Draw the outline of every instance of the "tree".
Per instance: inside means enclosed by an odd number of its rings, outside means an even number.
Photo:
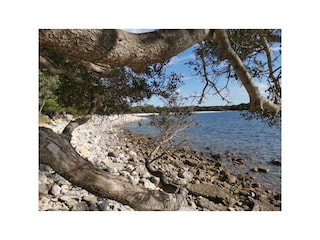
[[[48,129],[40,128],[40,140],[39,149],[41,162],[49,165],[72,183],[100,196],[114,199],[129,205],[138,210],[175,210],[179,208],[187,192],[183,189],[175,194],[163,191],[152,191],[133,186],[125,179],[96,169],[87,161],[81,158],[72,147],[70,143],[72,131],[78,126],[86,122],[93,113],[109,114],[114,112],[118,112],[132,102],[147,98],[154,94],[169,98],[181,81],[181,77],[174,72],[168,76],[163,73],[163,67],[171,57],[198,43],[201,49],[198,54],[203,69],[199,73],[204,77],[205,81],[203,96],[207,85],[211,85],[219,95],[220,91],[210,79],[207,69],[206,51],[210,50],[218,57],[216,61],[224,62],[227,68],[233,68],[234,72],[228,71],[231,76],[239,79],[249,94],[250,100],[250,110],[255,113],[265,113],[266,109],[268,116],[276,116],[281,110],[281,100],[279,78],[275,77],[272,62],[268,48],[268,41],[279,41],[279,34],[271,32],[257,30],[256,36],[260,38],[267,56],[272,89],[270,93],[277,93],[270,98],[263,97],[256,86],[250,69],[244,63],[257,48],[253,48],[245,51],[246,45],[238,51],[234,49],[237,42],[228,37],[238,34],[245,40],[249,39],[248,35],[244,34],[240,31],[212,30],[160,30],[143,34],[133,34],[118,30],[56,30],[44,29],[39,31],[40,54],[39,58],[40,66],[53,74],[63,76],[64,81],[60,87],[60,95],[69,97],[60,101],[67,103],[77,102],[74,106],[80,106],[77,101],[80,99],[88,115],[70,122],[66,127],[61,135],[56,134]],[[157,149],[148,157],[156,158]],[[162,144],[171,139],[171,135],[164,138]],[[149,82],[145,81],[147,77],[155,80]],[[151,164],[145,164],[149,170]],[[65,90],[71,95],[63,94]]]

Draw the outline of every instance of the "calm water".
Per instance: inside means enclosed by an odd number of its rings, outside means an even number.
[[[196,138],[192,143],[192,147],[202,151],[212,150],[223,154],[229,151],[246,157],[247,161],[245,166],[231,167],[233,166],[230,162],[230,166],[234,171],[243,172],[248,172],[253,166],[268,166],[271,170],[267,173],[255,173],[256,179],[265,186],[274,188],[280,191],[281,185],[281,167],[270,164],[270,161],[275,158],[281,160],[281,129],[276,127],[270,127],[258,120],[245,120],[240,114],[240,112],[209,112],[205,113],[197,113],[192,116],[194,120],[198,123],[198,127],[188,129],[186,133],[187,137]],[[148,126],[148,121],[142,122],[142,127],[137,123],[127,125],[126,128],[136,133],[148,135],[155,135],[155,130]],[[227,159],[223,159],[228,163]]]

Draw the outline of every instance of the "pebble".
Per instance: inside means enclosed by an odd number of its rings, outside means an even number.
[[[130,144],[119,138],[118,133],[118,128],[110,127],[110,123],[104,123],[101,117],[97,116],[93,116],[91,120],[74,130],[71,143],[81,156],[86,158],[96,166],[105,170],[111,174],[124,176],[130,180],[132,184],[139,184],[149,189],[158,190],[159,178],[154,177],[145,169],[144,160],[138,153],[140,154],[139,150],[134,149],[135,144]],[[213,183],[220,180],[206,176],[210,173],[216,175],[220,175],[225,181],[220,185],[225,187],[225,191],[213,185],[211,191],[203,193],[216,201],[211,201],[207,198],[199,197],[196,204],[196,199],[192,195],[188,195],[187,200],[183,204],[180,210],[224,210],[234,211],[250,209],[246,204],[240,204],[242,201],[246,203],[248,197],[256,197],[256,193],[239,190],[238,196],[241,200],[231,198],[229,193],[230,185],[234,186],[238,181],[237,177],[224,170],[227,169],[227,165],[219,161],[213,163],[210,167],[215,169],[209,171],[202,162],[197,159],[192,159],[190,154],[182,153],[180,157],[185,164],[189,166],[186,170],[184,165],[178,172],[172,167],[168,168],[168,165],[162,165],[163,170],[169,174],[171,179],[186,184],[200,185],[209,180]],[[52,168],[44,164],[40,164],[39,169],[39,211],[46,211],[58,210],[65,211],[134,211],[131,207],[120,203],[110,199],[100,198],[78,187],[75,187],[68,181],[55,172]],[[48,126],[58,133],[62,133],[61,132],[68,121],[57,120],[55,123]],[[253,170],[259,172],[263,171],[268,172],[270,169],[263,167],[257,167]],[[253,185],[251,187],[260,188],[260,185]],[[194,189],[194,191],[203,194],[200,190]],[[280,201],[281,197],[276,196],[276,200]]]

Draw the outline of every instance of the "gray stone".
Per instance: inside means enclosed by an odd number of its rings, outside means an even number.
[[[258,167],[258,172],[266,173],[270,171],[270,168],[262,166],[260,167]]]
[[[99,210],[96,204],[90,204],[89,207],[89,211],[99,211]]]
[[[227,207],[221,204],[217,204],[211,201],[206,198],[201,197],[197,197],[199,198],[197,199],[196,204],[205,209],[207,209],[213,211],[226,211],[227,209]]]
[[[61,188],[58,184],[54,184],[51,189],[51,191],[50,191],[52,195],[57,196],[61,193]]]
[[[277,166],[281,166],[281,161],[278,159],[274,159],[270,162],[273,164]]]
[[[188,187],[188,189],[191,193],[199,196],[203,196],[216,203],[221,203],[227,205],[229,205],[235,202],[235,200],[231,193],[228,190],[216,185],[204,183],[199,183],[201,184],[193,184]]]
[[[104,211],[108,210],[108,206],[109,204],[108,200],[104,199],[100,200],[99,200],[96,205],[97,205],[97,206],[100,211]]]
[[[89,209],[88,205],[84,202],[80,202],[80,203],[75,204],[77,205],[72,206],[71,210],[74,211],[88,211]]]

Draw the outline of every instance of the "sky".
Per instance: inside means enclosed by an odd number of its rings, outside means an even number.
[[[195,46],[190,48],[171,58],[167,69],[167,73],[174,72],[178,73],[183,75],[183,84],[178,90],[181,96],[185,97],[197,95],[201,94],[204,84],[199,76],[194,76],[193,70],[186,63],[191,60],[195,59],[194,55],[193,50]],[[228,86],[229,93],[228,94],[228,101],[232,104],[249,103],[249,97],[244,87],[237,82],[233,82],[231,81]],[[220,96],[211,94],[213,95],[206,94],[201,106],[221,106],[228,104],[227,102],[222,100]],[[162,104],[161,100],[156,97],[152,97],[151,99],[142,103],[143,104],[150,104],[156,106],[161,106]],[[155,29],[123,29],[123,30],[134,33],[140,33],[153,31]],[[262,82],[258,82],[257,85],[262,94],[267,89],[267,85]],[[191,99],[184,104],[188,105],[193,105],[197,103],[197,101]],[[221,85],[225,84],[225,79],[220,79]]]
[[[112,237],[131,238],[135,235],[141,239],[150,239],[149,232],[144,230],[166,222],[167,231],[158,231],[155,239],[163,239],[169,231],[171,236],[186,239],[207,239],[213,236],[212,226],[215,226],[214,237],[221,238],[254,239],[257,235],[262,239],[269,239],[274,236],[283,239],[289,238],[312,239],[319,235],[317,221],[311,221],[319,216],[319,208],[314,204],[306,204],[305,196],[298,191],[302,189],[306,192],[318,197],[319,164],[317,160],[319,144],[314,137],[319,135],[319,121],[318,112],[319,98],[318,63],[319,49],[317,45],[319,34],[317,23],[318,13],[317,1],[291,1],[289,10],[286,1],[271,0],[260,4],[256,1],[230,1],[200,2],[162,1],[158,4],[150,4],[150,1],[89,1],[58,1],[39,4],[35,1],[2,1],[3,33],[7,36],[0,39],[3,49],[1,61],[2,66],[1,105],[3,114],[1,120],[3,144],[2,151],[2,169],[13,169],[16,177],[12,177],[12,171],[3,171],[0,177],[3,183],[9,179],[11,184],[2,184],[2,190],[10,197],[2,198],[2,206],[15,206],[5,208],[2,214],[6,220],[1,235],[19,238],[44,236],[48,239],[56,239],[56,234],[46,234],[59,223],[59,234],[67,238],[87,239],[105,237],[106,227],[113,230],[107,233]],[[248,214],[237,212],[181,212],[157,214],[142,212],[114,214],[89,214],[84,212],[51,214],[37,212],[38,176],[38,33],[38,28],[149,28],[156,27],[167,28],[283,28],[283,114],[282,129],[283,211],[271,213],[267,212],[255,212]],[[191,223],[193,228],[180,231]],[[249,227],[250,234],[240,234]],[[263,234],[270,225],[270,234]],[[25,9],[35,9],[34,15]],[[33,224],[24,224],[31,219]],[[18,225],[21,231],[16,231]]]

